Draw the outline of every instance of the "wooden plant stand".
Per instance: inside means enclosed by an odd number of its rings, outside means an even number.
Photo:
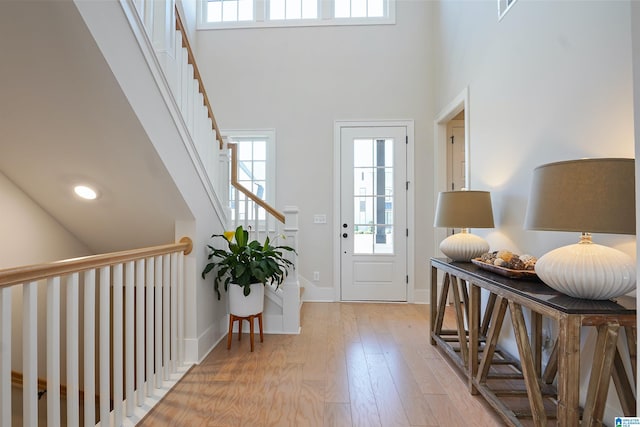
[[[254,350],[254,319],[257,318],[259,323],[260,342],[263,342],[263,329],[262,312],[256,314],[244,317],[238,316],[231,314],[229,316],[229,325],[227,345],[227,349],[231,348],[232,335],[234,322],[237,321],[239,322],[238,329],[239,330],[238,339],[240,342],[242,334],[242,325],[244,320],[249,321],[250,327],[250,344],[251,352],[255,351]]]

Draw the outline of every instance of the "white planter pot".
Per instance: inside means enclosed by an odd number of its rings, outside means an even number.
[[[244,287],[231,283],[228,288],[229,308],[229,313],[239,317],[246,317],[260,313],[263,311],[264,303],[264,285],[261,283],[255,283],[250,285],[251,291],[248,296],[243,296]]]

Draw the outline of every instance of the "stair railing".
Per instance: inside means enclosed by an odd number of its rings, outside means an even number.
[[[123,425],[124,421],[135,424],[187,370],[184,364],[184,258],[192,249],[191,239],[184,237],[178,243],[0,270],[0,426],[12,426],[12,384],[22,386],[22,413],[24,426],[38,426],[38,402],[40,398],[46,399],[46,419],[49,426],[64,425],[77,426],[83,417],[86,425]],[[13,336],[22,338],[21,358],[12,359]],[[21,322],[12,323],[13,313],[21,317]],[[63,420],[61,407],[66,400],[66,416]],[[45,299],[46,311],[41,309],[40,299]],[[45,328],[38,328],[38,323],[45,324]]]
[[[199,90],[203,97],[203,104],[207,110],[207,114],[212,124],[212,129],[215,133],[216,139],[221,150],[224,148],[224,142],[215,118],[201,75],[195,59],[195,57],[188,38],[186,29],[182,21],[177,5],[175,8],[176,30],[181,33],[182,47],[186,49],[187,55],[187,63],[193,67],[193,78],[197,81]]]
[[[234,206],[229,219],[229,208],[224,213],[230,228],[234,228],[240,224],[251,230],[252,238],[263,240],[268,235],[274,237],[284,235],[287,241],[281,243],[297,248],[298,210],[294,207],[288,207],[281,213],[237,182],[237,158],[234,145],[225,143],[218,126],[192,47],[177,4],[170,0],[162,0],[152,2],[134,1],[134,7],[149,39],[153,41],[155,52],[174,98],[173,102],[178,105],[199,158],[198,162],[203,165],[211,185],[221,203],[229,207],[230,183],[234,190]],[[288,316],[290,325],[277,329],[297,333],[299,328],[299,309],[300,301],[297,274],[294,269],[294,273],[289,275],[281,289],[290,289],[294,300],[282,302],[283,312],[294,306],[294,314]],[[242,208],[238,202],[238,192],[246,196]],[[297,265],[297,257],[292,260]],[[250,216],[244,212],[253,212]]]

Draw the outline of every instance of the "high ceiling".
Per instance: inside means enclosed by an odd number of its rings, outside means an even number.
[[[169,242],[174,239],[175,219],[188,219],[190,214],[183,200],[73,3],[69,1],[2,1],[0,5],[0,28],[4,29],[0,42],[1,65],[0,72],[0,170],[23,191],[94,252],[98,253]],[[81,201],[71,193],[75,183],[89,183],[98,189],[101,197],[92,202]]]

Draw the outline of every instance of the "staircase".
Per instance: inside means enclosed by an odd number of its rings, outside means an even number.
[[[252,231],[252,238],[263,239],[268,235],[272,238],[283,235],[288,246],[298,249],[298,208],[293,206],[286,207],[284,212],[280,212],[237,182],[237,162],[235,158],[235,144],[226,142],[222,137],[211,106],[179,8],[172,0],[146,1],[135,1],[119,0],[121,7],[141,49],[147,64],[154,72],[154,77],[167,105],[172,112],[176,125],[180,128],[184,143],[217,214],[226,229],[234,229],[241,224]],[[268,302],[264,320],[265,331],[272,333],[299,333],[299,315],[301,306],[300,287],[296,267],[277,292],[267,291]],[[253,212],[252,218],[267,218],[263,221],[242,218],[237,214],[231,214],[229,206],[229,194],[230,182],[236,192],[243,192],[247,197],[243,212]],[[87,15],[92,12],[90,2],[77,1],[77,5],[90,29],[94,26],[102,25],[102,16],[92,19]],[[107,28],[105,37],[111,37],[112,31]],[[298,259],[292,259],[295,267]]]
[[[196,175],[213,211],[205,214],[216,218],[201,225],[197,214],[194,227],[176,222],[176,235],[185,227],[196,253],[185,257],[190,251],[183,242],[158,249],[149,247],[122,260],[114,253],[97,256],[97,264],[74,266],[73,270],[51,270],[51,266],[31,266],[16,279],[10,271],[0,271],[0,426],[13,425],[11,404],[12,386],[22,388],[22,425],[35,426],[45,417],[48,425],[135,425],[195,361],[200,360],[221,336],[228,320],[216,318],[206,332],[188,330],[202,306],[196,291],[204,243],[212,232],[210,223],[218,221],[229,230],[240,223],[252,229],[253,238],[282,236],[289,247],[298,248],[298,212],[296,207],[287,207],[281,213],[235,183],[234,190],[247,194],[247,209],[268,220],[249,222],[230,212],[228,203],[231,171],[235,169],[232,147],[221,136],[178,10],[172,0],[146,1],[112,0],[93,2],[78,0],[76,6],[159,154],[181,190],[189,192],[192,183],[180,174]],[[266,288],[264,328],[267,333],[299,334],[301,296],[297,270],[294,268],[279,289]],[[10,318],[21,311],[23,320],[18,335],[28,337],[21,346],[22,360],[16,367],[5,351],[14,334]],[[149,96],[149,87],[132,73],[132,63],[144,64],[155,81],[153,97]],[[145,114],[160,109],[171,116],[171,132],[179,134],[179,138],[165,138],[167,123],[154,123]],[[40,311],[37,304],[39,287],[45,289],[46,313]],[[84,302],[94,291],[101,308],[93,311]],[[136,44],[121,42],[132,37],[119,31],[126,20]],[[22,299],[17,306],[11,293],[22,286]],[[38,317],[46,316],[47,330],[35,327]],[[139,337],[154,337],[151,348]],[[44,349],[34,342],[50,337]],[[77,324],[96,325],[95,329],[83,327],[78,331]],[[41,358],[47,358],[46,366],[37,366]],[[75,260],[64,260],[53,264],[66,265]],[[291,260],[297,268],[297,254]],[[43,395],[47,406],[38,402]],[[32,277],[30,271],[41,272]]]

